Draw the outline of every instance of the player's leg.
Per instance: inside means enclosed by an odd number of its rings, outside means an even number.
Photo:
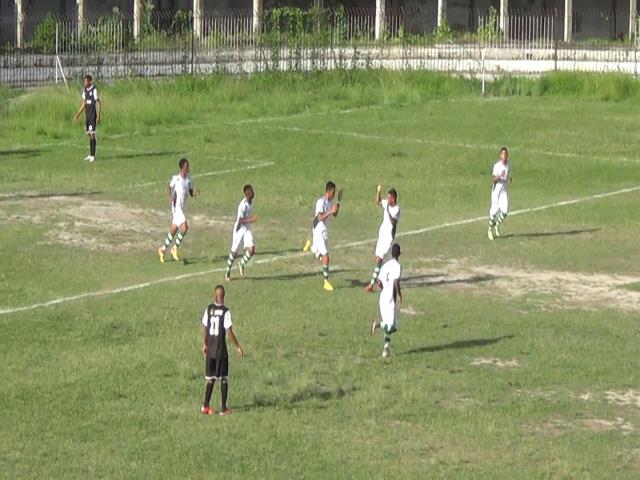
[[[375,286],[377,282],[378,278],[382,265],[383,260],[380,256],[376,255],[375,260],[375,264],[370,281],[369,285],[365,289],[369,292],[373,292]]]
[[[227,260],[227,269],[225,273],[225,280],[230,282],[231,278],[231,271],[234,261],[237,256],[243,245],[243,236],[242,231],[238,230],[233,232],[231,248]]]
[[[396,330],[396,309],[394,303],[389,304],[385,303],[380,305],[381,322],[380,326],[384,333],[383,344],[383,351],[382,356],[386,357],[390,356],[390,348],[391,336]]]
[[[227,415],[231,412],[227,405],[228,391],[228,379],[229,367],[228,356],[221,361],[221,365],[219,370],[221,382],[220,384],[221,388],[221,408],[220,415]]]
[[[179,261],[178,250],[185,237],[187,233],[189,228],[186,220],[181,224],[175,237],[174,245],[170,252],[172,256],[175,261]]]
[[[499,226],[503,223],[507,216],[508,212],[508,197],[506,192],[503,192],[500,196],[498,200],[498,212],[496,216],[496,220],[495,231],[497,237],[501,236]]]
[[[245,278],[245,267],[254,254],[255,252],[255,248],[253,236],[251,231],[247,230],[244,234],[243,239],[243,243],[245,250],[244,254],[239,263],[239,269],[241,277]]]
[[[92,162],[95,160],[96,150],[96,137],[95,130],[93,130],[93,131],[89,133],[90,153],[90,157],[91,157],[89,161]]]
[[[324,289],[328,291],[335,290],[329,281],[329,275],[330,267],[329,269],[330,262],[330,258],[328,252],[321,257],[322,269],[322,273],[324,281]]]
[[[489,213],[489,219],[488,238],[493,241],[494,237],[493,230],[496,225],[497,217],[499,210],[499,205],[498,201],[499,197],[497,193],[492,192],[491,197],[491,205]]]
[[[165,237],[163,243],[159,249],[158,254],[160,258],[161,263],[164,263],[164,255],[167,249],[171,244],[178,230],[178,226],[172,223],[170,230]]]
[[[205,394],[203,402],[203,406],[201,408],[201,413],[209,415],[215,413],[213,409],[210,408],[210,402],[215,383],[215,377],[216,363],[215,359],[206,358],[205,377],[206,385],[205,390]]]

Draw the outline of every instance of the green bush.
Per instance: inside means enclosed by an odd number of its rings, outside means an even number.
[[[29,43],[29,47],[36,51],[47,54],[55,53],[56,45],[56,24],[57,22],[53,14],[49,11],[41,23],[39,23],[35,29],[32,39]]]

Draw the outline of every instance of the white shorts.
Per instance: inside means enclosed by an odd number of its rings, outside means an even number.
[[[313,253],[317,256],[323,256],[328,254],[328,231],[325,229],[314,228],[312,233],[313,237],[313,241],[311,249]]]
[[[491,218],[496,215],[500,210],[505,216],[508,212],[508,196],[506,191],[502,190],[498,190],[496,191],[492,191],[491,198],[491,205],[489,214]]]
[[[254,246],[254,239],[251,230],[243,226],[241,226],[238,230],[234,230],[232,239],[232,243],[231,252],[236,254],[243,248],[248,249]]]
[[[186,216],[185,215],[182,209],[178,207],[174,207],[173,209],[172,207],[172,225],[180,226],[187,222]]]
[[[379,304],[380,308],[381,327],[393,327],[398,328],[398,310],[395,302],[387,303],[388,302],[381,303]]]
[[[379,258],[384,259],[390,251],[393,243],[393,238],[390,236],[379,236],[375,249],[375,256]]]

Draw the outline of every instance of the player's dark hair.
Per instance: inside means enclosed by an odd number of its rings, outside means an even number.
[[[336,189],[336,185],[334,182],[330,181],[329,181],[326,183],[325,192],[328,192]]]
[[[252,186],[250,184],[246,184],[243,188],[243,193],[246,195],[250,189],[251,190],[252,190]]]
[[[92,76],[90,74],[86,74],[84,78],[89,81],[91,82],[92,80]]]
[[[500,149],[500,153],[507,153],[508,155],[508,149],[506,147],[503,147]]]
[[[214,292],[221,292],[222,296],[226,295],[225,294],[225,289],[223,285],[219,284],[215,287]]]
[[[397,258],[400,256],[401,252],[400,246],[398,243],[394,243],[391,250],[392,256],[392,257]]]
[[[392,196],[395,199],[393,200],[397,200],[397,196],[398,196],[397,192],[395,188],[391,188],[388,192],[388,194]]]
[[[184,166],[184,165],[188,163],[188,160],[185,158],[181,158],[179,162],[179,167],[181,170]]]

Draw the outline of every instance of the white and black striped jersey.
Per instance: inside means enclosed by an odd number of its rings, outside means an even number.
[[[228,354],[226,340],[226,330],[232,327],[231,314],[229,310],[226,306],[212,303],[205,309],[202,320],[202,325],[206,328],[207,358],[224,359]]]

